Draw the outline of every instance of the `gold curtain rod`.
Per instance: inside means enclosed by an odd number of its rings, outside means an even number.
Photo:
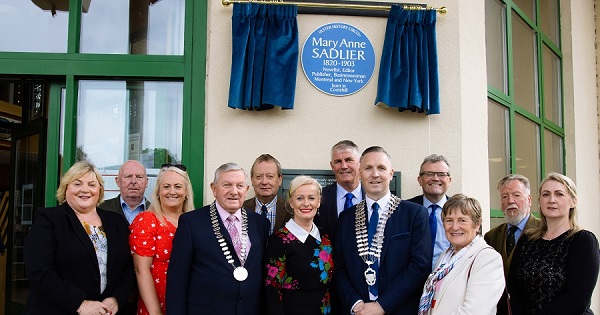
[[[341,4],[327,3],[297,2],[277,0],[222,0],[223,7],[235,3],[248,3],[271,4],[289,4],[296,5],[299,7],[328,8],[339,9],[352,9],[367,10],[390,11],[391,6],[375,5],[354,4],[344,3]],[[447,14],[447,7],[442,7],[438,8],[432,7],[425,7],[417,5],[403,5],[403,10],[434,10],[441,14]]]

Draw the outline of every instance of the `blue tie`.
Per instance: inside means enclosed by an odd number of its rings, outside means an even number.
[[[372,212],[370,220],[369,218],[368,233],[368,242],[370,246],[372,242],[373,237],[376,232],[377,227],[379,219],[378,211],[380,207],[377,203],[373,203],[372,208]],[[378,284],[376,281],[375,284],[371,286],[369,286],[369,290],[374,296],[378,296]],[[370,267],[375,271],[378,279],[378,268],[379,262],[378,260]]]
[[[344,210],[345,210],[353,206],[353,204],[352,199],[353,201],[354,195],[350,192],[345,195],[345,199]]]
[[[436,211],[439,206],[437,204],[433,204],[428,207],[431,208],[431,212],[429,216],[429,223],[431,235],[432,248],[436,247],[435,246],[435,244],[437,229],[437,220],[435,215]]]

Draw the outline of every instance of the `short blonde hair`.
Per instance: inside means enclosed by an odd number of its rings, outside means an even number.
[[[195,209],[193,200],[194,198],[192,186],[189,176],[186,172],[177,167],[171,166],[166,168],[161,169],[157,177],[156,183],[153,190],[152,197],[151,205],[149,209],[152,213],[154,213],[161,223],[165,224],[163,217],[165,213],[162,207],[159,196],[160,187],[161,187],[164,180],[164,177],[167,172],[173,172],[183,177],[185,187],[187,196],[187,199],[184,200],[183,207],[183,213],[194,210]]]
[[[322,193],[322,188],[318,181],[310,176],[301,175],[295,177],[290,183],[290,187],[286,195],[286,209],[289,204],[291,197],[296,190],[302,186],[307,185],[313,185],[317,189],[319,198],[320,200]],[[293,211],[288,210],[288,212],[291,212],[293,216]]]
[[[102,177],[100,173],[96,167],[92,163],[88,161],[79,161],[72,165],[69,169],[61,178],[59,186],[56,193],[56,197],[60,205],[66,201],[66,194],[67,186],[80,178],[85,175],[89,173],[93,173],[98,181],[100,187],[99,192],[98,201],[97,205],[101,204],[104,200],[104,182]]]

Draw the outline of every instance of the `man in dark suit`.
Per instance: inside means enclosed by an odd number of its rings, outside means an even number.
[[[216,201],[210,205],[181,215],[175,236],[167,276],[166,303],[167,315],[200,314],[261,315],[261,305],[264,282],[264,276],[262,260],[269,231],[269,221],[256,213],[243,209],[242,204],[249,188],[245,171],[234,163],[227,163],[217,168],[211,188]]]
[[[509,174],[502,179],[498,185],[498,189],[501,201],[501,208],[506,222],[492,229],[484,235],[485,241],[497,251],[501,254],[503,260],[505,276],[507,276],[512,258],[512,253],[516,243],[521,235],[528,230],[536,227],[541,221],[530,213],[531,202],[530,187],[529,180],[524,176],[517,174]],[[506,294],[504,294],[498,303],[497,314],[508,314],[506,299]]]
[[[389,192],[389,185],[394,173],[390,157],[382,147],[370,147],[364,151],[360,159],[360,176],[366,195],[365,200],[341,213],[338,224],[338,230],[334,255],[335,268],[334,275],[335,282],[344,307],[344,314],[352,313],[357,314],[416,314],[423,286],[431,268],[431,243],[426,209],[414,203],[403,201]]]
[[[291,217],[291,212],[286,211],[285,206],[285,201],[277,197],[278,190],[282,183],[282,170],[280,162],[275,158],[269,154],[262,154],[255,160],[251,170],[251,182],[255,193],[255,197],[249,199],[244,202],[243,207],[250,211],[255,212],[268,219],[270,223],[270,234],[282,228]]]
[[[424,193],[407,200],[423,206],[427,209],[429,217],[429,226],[432,243],[432,264],[431,269],[434,268],[438,258],[450,245],[445,234],[444,226],[441,220],[441,215],[442,209],[445,203],[449,198],[446,194],[451,182],[451,178],[449,170],[449,164],[447,160],[443,155],[431,154],[425,158],[420,167],[420,171],[417,180]]]
[[[121,193],[117,197],[104,201],[99,207],[103,209],[118,213],[130,224],[139,213],[148,209],[150,202],[144,198],[144,194],[148,184],[148,179],[145,168],[140,162],[133,160],[129,160],[122,165],[119,170],[118,175],[115,179]]]
[[[120,168],[117,176],[115,179],[117,186],[119,187],[120,193],[117,197],[107,200],[98,206],[99,208],[117,213],[130,225],[136,216],[141,212],[147,210],[150,205],[149,201],[145,199],[144,194],[148,184],[148,179],[145,167],[139,162],[135,160],[127,160]],[[136,283],[132,295],[129,299],[126,304],[121,307],[119,314],[128,315],[133,315],[137,313],[138,294],[137,285]]]
[[[334,145],[331,150],[331,157],[330,166],[335,176],[336,182],[323,188],[321,203],[318,213],[314,220],[315,224],[321,228],[324,233],[328,235],[332,242],[335,242],[336,233],[338,218],[342,211],[356,204],[364,199],[364,192],[361,185],[359,175],[359,161],[360,153],[357,145],[353,142],[349,140],[342,140]]]

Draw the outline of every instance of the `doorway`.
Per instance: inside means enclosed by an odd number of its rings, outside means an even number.
[[[18,79],[0,79],[0,171],[2,175],[0,179],[0,232],[7,249],[6,254],[0,257],[0,314],[21,314],[27,299],[29,285],[25,272],[23,253],[24,241],[27,235],[37,209],[44,205],[46,168],[46,150],[47,114],[50,85],[48,80],[22,78]]]

